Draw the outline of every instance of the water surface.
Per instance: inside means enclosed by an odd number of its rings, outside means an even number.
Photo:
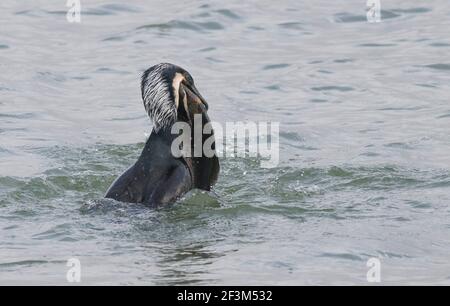
[[[83,284],[239,284],[243,285],[366,284],[367,260],[373,257],[381,259],[383,284],[450,284],[450,100],[450,9],[446,0],[382,2],[382,23],[368,24],[365,15],[365,1],[172,1],[82,1],[81,24],[67,23],[65,1],[2,1],[0,5],[0,229],[0,284],[66,284],[67,260],[74,257],[81,261]],[[140,99],[139,80],[142,71],[158,62],[172,62],[189,70],[210,106],[210,118],[220,122],[244,120],[280,122],[280,164],[274,169],[262,169],[258,158],[222,159],[220,178],[213,193],[192,192],[173,206],[156,210],[101,199],[112,180],[137,159],[151,128]]]

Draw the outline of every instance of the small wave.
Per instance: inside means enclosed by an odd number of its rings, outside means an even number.
[[[224,29],[224,26],[218,22],[214,21],[202,22],[192,22],[173,20],[166,23],[154,24],[143,25],[138,27],[137,30],[151,30],[155,29],[161,32],[165,32],[173,30],[186,30],[198,32],[207,31],[213,31],[220,30]]]
[[[353,91],[354,89],[353,87],[347,86],[321,86],[317,87],[312,87],[311,89],[314,91],[335,91],[344,92]]]
[[[197,51],[200,52],[208,52],[213,51],[217,49],[216,47],[206,47],[208,48],[203,48]]]
[[[66,224],[61,224],[54,226],[50,229],[44,231],[33,235],[32,238],[35,240],[53,240],[61,237],[66,238],[71,235],[72,229],[72,228],[71,224],[65,223]]]
[[[357,15],[345,12],[343,12],[334,15],[334,21],[338,23],[348,23],[363,22],[367,22],[367,16],[365,15]],[[391,11],[387,10],[381,10],[381,18],[384,19],[391,19],[400,17],[402,15],[398,13],[395,13],[392,9]]]
[[[333,60],[333,62],[338,63],[347,63],[355,61],[353,60],[355,59],[344,58],[342,59],[337,59]]]
[[[272,91],[281,91],[281,89],[280,85],[276,84],[272,84],[274,85],[265,86],[264,88]]]
[[[338,23],[346,23],[363,22],[367,22],[367,17],[364,15],[355,15],[348,13],[339,13],[334,16],[334,21]]]
[[[428,88],[434,88],[432,89],[437,88],[438,88],[438,86],[431,84],[425,84],[419,83],[414,85],[416,85],[416,86]]]
[[[325,99],[312,98],[314,99],[310,99],[309,101],[313,103],[324,103],[329,101]]]
[[[404,107],[390,107],[380,108],[376,110],[383,111],[415,111],[420,110],[424,108],[423,106],[415,106],[411,107],[408,106]]]
[[[285,29],[302,30],[303,30],[303,24],[299,22],[286,22],[278,24],[278,26]]]
[[[45,260],[24,260],[20,261],[8,262],[0,263],[0,268],[7,268],[19,266],[31,266],[49,264],[58,264],[67,262],[65,261],[61,261],[55,260],[51,261]]]
[[[410,145],[406,143],[402,142],[392,142],[394,143],[389,143],[384,145],[385,147],[399,149],[406,150],[404,149],[410,150],[414,148]]]
[[[106,16],[115,15],[118,13],[136,13],[141,10],[136,7],[132,6],[128,4],[119,4],[106,4],[95,7],[83,7],[82,13],[83,15],[98,16]],[[43,11],[48,14],[55,15],[66,15],[68,11],[58,10],[54,10],[52,11]],[[24,14],[23,12],[20,13]]]
[[[357,46],[366,47],[392,47],[397,46],[397,44],[387,43],[362,43],[364,44],[360,44]]]
[[[435,47],[450,47],[450,43],[437,42],[429,44],[430,46]]]
[[[280,69],[285,68],[290,66],[290,65],[285,63],[281,63],[279,64],[275,64],[267,65],[263,67],[263,70],[267,70]]]
[[[26,113],[0,113],[0,118],[6,118],[23,119],[29,119],[37,117],[35,113],[24,112]]]
[[[176,202],[183,205],[188,205],[191,207],[220,207],[220,203],[217,197],[218,196],[215,196],[213,192],[209,192],[198,190],[193,190],[184,196],[179,200]]]
[[[212,62],[219,63],[224,63],[225,61],[218,59],[214,57],[206,57],[206,59]]]
[[[140,12],[141,10],[140,8],[133,6],[129,4],[121,3],[122,4],[117,3],[113,3],[109,4],[105,4],[100,7],[106,10],[119,12],[136,13]]]
[[[123,36],[111,36],[109,37],[108,37],[102,40],[102,41],[106,42],[110,42],[123,41],[127,38]]]
[[[351,253],[322,253],[322,254],[318,256],[322,257],[331,258],[348,260],[355,261],[364,261],[362,257]]]
[[[241,16],[240,16],[234,12],[228,9],[221,9],[214,11],[222,15],[231,19],[237,20],[241,19]]]
[[[79,209],[82,214],[96,214],[94,213],[106,214],[110,212],[121,212],[125,211],[134,212],[138,209],[146,208],[143,204],[126,203],[117,201],[110,199],[103,198],[101,199],[97,199],[89,200],[82,204],[82,205]]]
[[[450,118],[450,112],[447,113],[439,116],[436,118],[441,119],[446,118]]]
[[[122,75],[131,74],[131,72],[120,70],[118,70],[110,68],[104,67],[100,67],[102,68],[99,68],[94,72],[99,73],[104,73],[115,74]]]
[[[237,216],[241,217],[247,215],[259,214],[266,215],[276,215],[290,218],[299,220],[305,218],[309,210],[302,207],[296,206],[291,206],[279,203],[277,204],[261,205],[242,203],[235,203],[231,206],[227,206],[213,212],[214,215],[222,216],[224,217]]]
[[[437,63],[435,64],[425,65],[425,67],[437,70],[450,71],[450,64],[442,63]]]
[[[432,11],[430,8],[422,7],[415,7],[417,8],[401,9],[392,9],[391,11],[398,13],[405,14],[419,14],[426,13]]]

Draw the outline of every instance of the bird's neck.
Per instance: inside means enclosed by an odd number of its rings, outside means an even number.
[[[173,139],[178,135],[173,135],[170,133],[170,129],[161,129],[157,131],[152,131],[152,132],[147,140],[140,158],[141,161],[152,160],[153,162],[158,161],[163,161],[167,160],[167,158],[172,156],[171,151],[171,146]]]
[[[147,159],[151,159],[153,163],[156,162],[162,165],[166,164],[170,158],[182,160],[190,170],[194,182],[194,186],[201,189],[209,190],[211,184],[217,180],[217,175],[219,171],[219,162],[216,156],[210,157],[205,157],[203,150],[201,155],[197,157],[193,156],[194,152],[194,147],[195,137],[193,133],[190,136],[191,156],[175,157],[172,152],[172,144],[175,139],[180,136],[181,132],[173,134],[171,132],[171,128],[162,129],[152,132],[144,148],[141,158]],[[201,140],[202,148],[206,139],[212,135],[202,135],[202,142]]]

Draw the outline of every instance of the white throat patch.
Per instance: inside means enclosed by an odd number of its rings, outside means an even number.
[[[177,109],[179,105],[179,91],[180,83],[184,80],[184,76],[180,73],[177,72],[173,80],[172,87],[174,92],[173,92],[175,99],[175,103]]]

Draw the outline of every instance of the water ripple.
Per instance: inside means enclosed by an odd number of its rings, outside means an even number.
[[[280,69],[285,68],[290,66],[290,65],[285,63],[281,63],[279,64],[273,64],[267,65],[263,67],[263,70],[267,70]]]
[[[214,21],[202,22],[191,22],[185,21],[173,20],[166,23],[156,24],[151,24],[140,26],[135,29],[140,30],[142,29],[147,30],[157,30],[161,32],[167,32],[173,30],[187,30],[199,32],[206,31],[212,31],[221,30],[225,27],[219,23]]]
[[[450,71],[450,64],[440,63],[436,63],[438,64],[432,64],[424,66],[426,67],[437,70]]]
[[[349,86],[320,86],[318,87],[312,87],[311,89],[315,91],[336,91],[345,92],[352,91],[355,89]]]

